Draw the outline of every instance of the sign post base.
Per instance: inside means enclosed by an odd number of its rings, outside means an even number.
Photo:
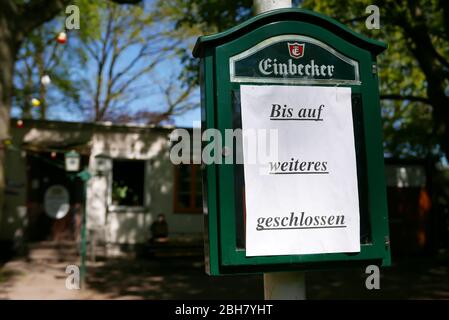
[[[265,300],[306,300],[306,295],[305,272],[279,272],[277,273],[264,273],[264,296]]]

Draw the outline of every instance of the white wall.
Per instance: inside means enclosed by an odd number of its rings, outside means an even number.
[[[90,168],[95,171],[95,156],[104,154],[112,159],[127,159],[146,160],[145,185],[145,207],[140,209],[130,208],[122,208],[118,210],[108,205],[110,176],[107,172],[102,177],[93,177],[90,181],[88,189],[88,226],[92,229],[98,229],[106,235],[106,241],[112,243],[125,243],[132,244],[145,242],[148,238],[150,226],[159,213],[164,213],[168,222],[170,235],[183,234],[202,233],[203,223],[203,218],[201,214],[181,214],[173,212],[173,177],[174,168],[168,157],[168,131],[148,132],[144,133],[108,132],[95,133],[92,139],[92,148],[90,162]]]
[[[402,188],[411,187],[422,187],[426,185],[426,172],[424,166],[416,165],[394,165],[388,164],[385,166],[386,174],[386,180],[387,186]]]

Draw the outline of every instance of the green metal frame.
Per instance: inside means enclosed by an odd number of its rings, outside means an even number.
[[[390,265],[390,254],[382,137],[377,74],[373,71],[376,61],[376,55],[386,49],[385,44],[358,35],[332,19],[312,12],[298,9],[281,9],[257,16],[234,28],[219,34],[199,38],[193,54],[201,57],[201,92],[203,129],[218,128],[224,137],[224,129],[233,128],[232,97],[232,90],[239,90],[240,85],[249,83],[230,83],[229,58],[250,48],[270,37],[285,34],[300,34],[318,39],[345,55],[359,62],[361,85],[351,85],[352,93],[359,93],[362,98],[365,151],[368,189],[367,199],[370,213],[371,236],[372,242],[368,244],[362,244],[360,253],[350,253],[246,257],[245,250],[237,249],[236,236],[234,178],[234,167],[229,164],[212,164],[205,167],[205,190],[206,264],[208,273],[214,275],[222,274],[331,268],[371,263],[385,265]]]

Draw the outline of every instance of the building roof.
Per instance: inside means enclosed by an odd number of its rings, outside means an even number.
[[[132,132],[141,131],[145,131],[151,129],[155,130],[170,131],[177,129],[183,129],[190,130],[193,128],[186,127],[182,127],[171,125],[152,125],[132,123],[126,124],[116,124],[112,122],[72,122],[53,120],[45,120],[25,119],[11,118],[11,125],[15,126],[16,122],[22,119],[24,128],[40,128],[53,129],[76,130],[89,130],[112,131],[134,131]]]
[[[172,126],[146,125],[136,124],[115,124],[111,122],[84,123],[80,122],[70,122],[47,120],[42,120],[24,119],[20,127],[16,125],[19,119],[11,118],[12,135],[14,139],[18,139],[20,146],[25,150],[35,152],[48,152],[52,151],[61,152],[71,150],[75,150],[82,154],[89,154],[92,146],[92,136],[95,134],[121,133],[139,134],[158,133],[167,136],[175,129],[181,129],[192,130],[192,128],[183,128]]]

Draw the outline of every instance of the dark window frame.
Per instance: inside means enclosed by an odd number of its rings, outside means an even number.
[[[201,180],[201,165],[197,164],[181,164],[174,166],[174,173],[173,196],[173,203],[174,213],[189,214],[202,214],[203,210],[202,205],[202,200],[197,202],[197,197],[198,197],[196,185],[197,185],[197,179]],[[189,206],[185,207],[179,200],[180,182],[180,170],[181,166],[190,166],[191,170],[190,175]],[[201,198],[202,196],[202,191],[203,190],[199,191]]]
[[[146,186],[147,161],[143,159],[115,158],[111,159],[112,165],[110,172],[108,186],[108,209],[107,207],[108,212],[133,211],[142,211],[147,205],[147,196],[146,192],[147,184]],[[142,163],[143,167],[143,171],[142,200],[141,204],[137,205],[129,205],[117,204],[119,205],[113,203],[113,192],[114,174],[113,176],[114,168],[114,164],[117,162],[138,162]]]

